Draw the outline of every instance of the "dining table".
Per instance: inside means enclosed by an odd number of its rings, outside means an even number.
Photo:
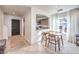
[[[63,42],[62,33],[55,31],[46,31],[48,32],[43,32],[47,34],[47,35],[46,35],[45,46],[48,46],[49,41],[48,43],[48,41],[50,36],[48,35],[52,34],[53,34],[55,39],[57,39],[58,43],[58,47],[60,52],[60,44],[62,43],[63,46]]]

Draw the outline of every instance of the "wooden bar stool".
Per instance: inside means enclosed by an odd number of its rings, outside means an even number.
[[[49,35],[50,39],[48,41],[48,46],[49,48],[49,44],[54,44],[55,46],[55,52],[57,50],[57,46],[58,44],[58,49],[60,52],[60,40],[58,36],[53,34],[51,34]]]
[[[47,32],[43,32],[42,34],[42,38],[41,43],[41,45],[44,40],[45,42],[45,47],[47,44],[47,40],[48,38],[47,37],[48,33]]]

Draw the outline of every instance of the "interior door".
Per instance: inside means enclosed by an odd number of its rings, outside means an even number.
[[[20,20],[12,19],[12,35],[20,35]]]

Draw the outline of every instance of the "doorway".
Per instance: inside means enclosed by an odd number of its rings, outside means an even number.
[[[20,35],[20,20],[14,19],[12,19],[12,36],[15,35]]]

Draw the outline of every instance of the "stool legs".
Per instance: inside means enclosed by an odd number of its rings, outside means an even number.
[[[58,48],[60,52],[60,40],[58,40]]]
[[[63,39],[61,34],[61,40],[63,46],[64,44],[63,43]]]

